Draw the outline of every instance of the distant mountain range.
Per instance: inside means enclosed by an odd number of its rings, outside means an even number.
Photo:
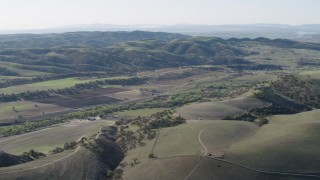
[[[48,33],[62,33],[66,32],[87,31],[134,31],[138,30],[145,31],[160,32],[180,33],[188,35],[199,35],[212,36],[224,38],[232,38],[230,37],[243,38],[245,37],[250,38],[264,37],[271,38],[284,38],[307,41],[320,42],[320,24],[299,25],[297,26],[282,24],[260,24],[238,25],[197,25],[189,24],[167,25],[119,25],[97,24],[92,24],[90,25],[76,25],[64,26],[52,28],[44,29],[8,31],[0,31],[0,34],[10,34],[33,33],[39,34]]]
[[[235,66],[243,68],[256,68],[269,69],[282,68],[265,65],[261,66],[245,59],[244,57],[257,52],[251,52],[240,47],[246,44],[252,44],[252,43],[274,47],[306,49],[320,51],[320,44],[312,43],[304,43],[283,39],[277,39],[273,40],[265,38],[258,38],[254,39],[244,38],[240,39],[236,38],[225,39],[210,37],[193,37],[176,33],[135,31],[131,32],[120,31],[118,32],[73,32],[57,34],[29,34],[7,35],[0,35],[0,75],[22,76],[25,71],[37,73],[70,74],[85,72],[109,72],[113,73],[126,72],[135,72],[143,70],[151,70],[163,68],[199,65],[212,65]]]

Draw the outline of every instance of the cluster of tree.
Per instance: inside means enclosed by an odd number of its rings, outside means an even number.
[[[50,97],[50,92],[48,91],[37,91],[33,92],[28,91],[24,92],[15,94],[3,94],[5,93],[0,94],[0,102],[10,102],[17,101],[25,99],[26,100],[30,100],[43,98]]]
[[[291,106],[286,106],[274,105],[273,103],[273,105],[261,108],[256,108],[250,109],[243,113],[233,116],[228,115],[224,117],[224,120],[240,120],[244,121],[253,122],[257,119],[259,118],[263,118],[271,115],[288,114],[295,114],[301,112],[300,110],[296,109]]]
[[[271,87],[275,92],[288,97],[300,103],[317,108],[320,108],[320,84],[316,82],[318,81],[317,80],[307,79],[302,79],[294,75],[285,75],[287,76],[283,76],[278,80],[276,81],[271,84]]]
[[[241,84],[231,83],[222,83],[212,84],[208,86],[206,86],[200,89],[201,95],[202,97],[207,98],[214,98],[216,99],[228,97],[231,98],[236,97],[246,92],[256,85],[257,84],[262,83],[260,82],[250,82],[248,83]]]
[[[110,114],[110,113],[122,111],[127,110],[131,110],[134,105],[135,104],[131,104],[129,105],[111,105],[101,106],[95,107],[91,109],[83,111],[72,112],[65,115],[63,116],[67,119],[73,119],[77,118],[84,119],[88,117],[98,117],[96,116],[102,117],[106,114]]]
[[[283,67],[279,65],[267,64],[249,64],[245,65],[231,65],[226,67],[236,70],[271,70],[269,71],[274,70],[283,70]]]
[[[264,117],[272,115],[285,114],[295,114],[301,112],[301,110],[297,109],[292,106],[273,105],[266,107],[262,108],[258,108],[250,109],[248,112],[255,115],[256,116],[260,117]],[[304,111],[303,109],[302,111]]]
[[[55,154],[60,153],[64,151],[64,149],[60,147],[57,147],[50,151],[51,154]]]
[[[63,148],[59,147],[57,147],[50,151],[51,154],[55,154],[60,153],[66,150],[70,150],[76,148],[76,147],[78,144],[79,143],[72,141],[74,142],[67,142],[65,143]]]
[[[110,170],[107,171],[107,178],[114,180],[123,180],[122,175],[123,177],[123,169],[119,168],[115,169],[114,171]]]
[[[66,142],[64,145],[64,149],[67,150],[73,149],[77,146],[77,142]]]
[[[197,102],[201,102],[208,101],[209,98],[213,98],[217,99],[221,98],[230,97],[230,98],[235,97],[245,92],[246,92],[254,86],[254,82],[250,84],[214,84],[206,86],[200,87],[198,87],[190,91],[178,93],[168,96],[159,96],[153,100],[148,102],[144,103],[145,107],[149,106],[149,107],[153,106],[154,107],[167,107],[169,108],[173,107],[177,107],[190,103]]]
[[[268,119],[263,117],[264,118],[261,118],[255,121],[255,125],[256,124],[260,127],[269,123],[269,120]]]
[[[133,125],[137,125],[139,128],[139,130],[143,131],[153,129],[157,129],[162,128],[176,126],[185,123],[185,119],[180,116],[173,116],[173,110],[163,110],[165,111],[155,113],[149,116],[145,117],[138,117],[134,119],[130,120]]]
[[[25,152],[21,155],[24,157],[29,157],[33,159],[38,159],[43,157],[47,157],[45,156],[47,155],[41,152],[36,151],[32,149],[30,150],[31,151]]]
[[[180,115],[176,117],[169,116],[163,117],[156,117],[156,119],[149,122],[149,127],[147,128],[155,129],[169,127],[176,126],[182,124],[186,122],[184,118],[183,119]]]
[[[37,130],[38,129],[50,126],[56,124],[62,123],[67,119],[61,118],[63,117],[59,117],[57,118],[48,120],[30,121],[17,125],[8,126],[2,127],[0,127],[0,136],[8,136],[20,134]]]
[[[115,123],[120,126],[119,132],[117,135],[117,145],[121,148],[123,152],[127,152],[128,150],[136,148],[138,145],[143,146],[146,144],[142,141],[145,139],[152,139],[156,137],[156,129],[175,126],[185,123],[185,119],[180,116],[173,116],[173,110],[167,110],[155,113],[151,115],[146,117],[128,118],[122,118]],[[138,126],[138,130],[135,132],[131,131],[128,127],[130,123]]]
[[[144,146],[145,144],[143,141],[146,137],[144,133],[141,132],[137,133],[134,132],[127,128],[129,127],[126,126],[120,126],[119,132],[117,133],[116,138],[117,139],[116,142],[122,151],[122,152],[126,153],[128,150],[136,148],[138,146]]]
[[[283,97],[276,92],[275,92],[273,88],[267,87],[263,87],[256,91],[254,95],[256,96],[256,97],[268,102],[272,103],[274,105],[264,108],[257,108],[257,109],[252,110],[257,112],[255,113],[261,113],[266,114],[270,113],[270,115],[273,114],[291,114],[311,110],[311,108],[301,103],[293,101]]]
[[[253,114],[248,112],[246,112],[233,116],[227,115],[222,119],[225,120],[240,120],[244,121],[253,122],[257,117],[257,116]]]
[[[227,115],[223,118],[226,120],[240,120],[252,122],[259,118],[262,119],[265,117],[272,115],[285,114],[293,114],[305,111],[311,110],[311,108],[305,105],[292,101],[289,100],[275,93],[271,88],[267,87],[263,87],[256,91],[254,95],[258,98],[259,98],[265,101],[272,103],[272,105],[266,107],[258,108],[253,108],[248,110],[243,113],[239,114],[233,116]]]

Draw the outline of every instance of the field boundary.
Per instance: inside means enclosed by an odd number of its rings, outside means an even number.
[[[161,129],[159,129],[154,143],[152,148],[151,153],[154,154],[154,150],[156,146],[157,142],[158,141]]]

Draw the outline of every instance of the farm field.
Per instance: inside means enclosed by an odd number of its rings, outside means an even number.
[[[67,109],[65,108],[50,104],[38,103],[30,101],[18,101],[20,102],[16,102],[2,103],[0,105],[0,122],[2,118],[3,119],[18,118],[18,116],[25,117],[40,115],[44,113],[48,113],[62,111]]]
[[[100,88],[102,89],[89,90],[73,95],[64,95],[66,96],[58,95],[47,98],[44,98],[36,100],[33,101],[39,103],[53,104],[61,107],[70,108],[79,108],[87,106],[92,106],[104,104],[110,104],[118,102],[122,101],[121,100],[111,97],[108,95],[120,92],[127,91],[127,89],[121,88]]]
[[[89,137],[90,136],[97,133],[99,130],[100,126],[105,125],[111,125],[115,122],[110,121],[100,120],[95,121],[79,120],[72,120],[70,122],[41,130],[21,135],[0,138],[0,151],[4,151],[10,153],[18,155],[22,153],[31,149],[45,153],[47,153],[56,147],[63,147],[64,143],[74,141],[76,141],[83,136]]]

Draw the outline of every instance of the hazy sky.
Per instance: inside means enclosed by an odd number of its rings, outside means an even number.
[[[0,0],[0,30],[13,29],[27,29],[52,27],[65,25],[86,24],[93,24],[97,23],[106,24],[128,24],[132,25],[137,24],[180,24],[184,23],[193,24],[244,24],[259,23],[294,24],[320,24],[320,0]]]

